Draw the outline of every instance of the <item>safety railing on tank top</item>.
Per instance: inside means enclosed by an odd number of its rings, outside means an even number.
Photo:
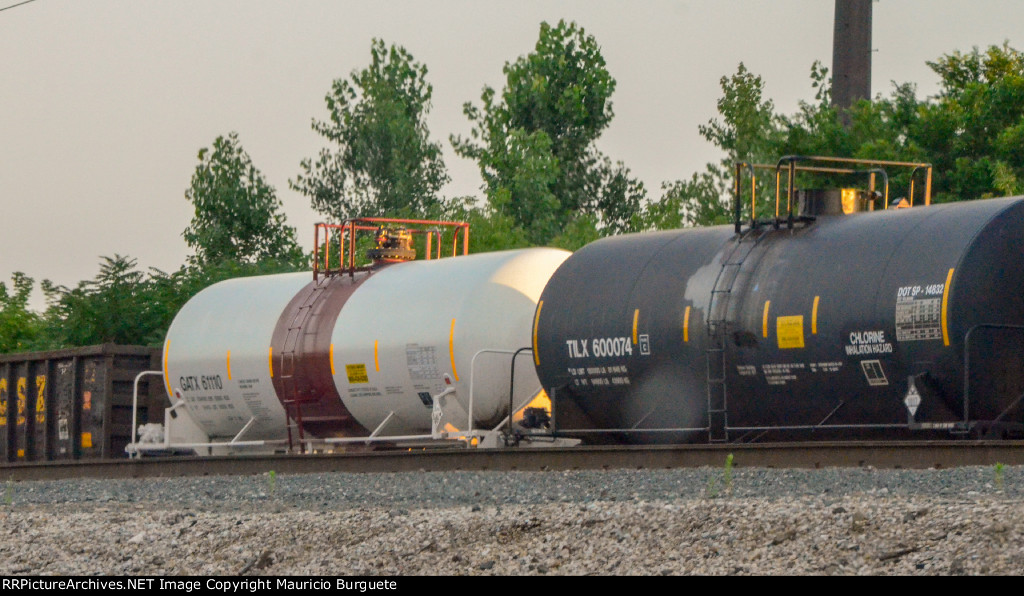
[[[451,257],[459,254],[459,240],[461,236],[461,254],[467,255],[469,243],[469,224],[465,222],[451,222],[431,220],[373,217],[360,217],[346,220],[340,224],[316,223],[314,227],[314,258],[313,271],[314,279],[318,280],[320,275],[330,276],[340,274],[354,275],[356,271],[367,269],[356,265],[357,233],[361,231],[376,231],[385,226],[403,226],[405,230],[414,235],[422,235],[424,239],[424,258],[428,260],[442,257],[443,245],[449,241],[445,239],[447,230],[451,229]],[[334,238],[338,256],[337,266],[332,267],[331,254],[331,246]]]
[[[925,205],[930,205],[932,186],[932,164],[922,163],[815,156],[790,155],[782,157],[776,165],[739,162],[735,164],[734,200],[733,205],[734,225],[737,234],[741,233],[743,224],[747,223],[752,229],[762,225],[771,225],[777,230],[784,222],[790,230],[797,219],[794,215],[797,172],[840,175],[868,175],[868,191],[874,197],[876,189],[876,177],[881,176],[883,180],[883,209],[889,209],[889,175],[882,166],[911,168],[907,198],[907,206],[914,206],[915,184],[919,172],[925,172],[923,200]],[[774,217],[757,219],[757,178],[756,173],[758,169],[775,171],[775,202]],[[742,192],[744,171],[750,176],[750,218],[744,222]],[[846,164],[866,167],[866,169],[796,165],[801,162],[816,162]],[[787,197],[784,218],[782,211],[782,172],[785,167],[787,174]],[[872,201],[870,209],[875,209]]]

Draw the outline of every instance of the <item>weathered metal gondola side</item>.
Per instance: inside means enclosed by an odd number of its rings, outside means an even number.
[[[160,348],[103,344],[94,346],[41,352],[0,354],[0,463],[13,463],[89,459],[117,459],[126,457],[124,448],[131,440],[133,380],[140,371],[159,369]],[[142,385],[140,413],[143,421],[162,421],[165,399],[160,380],[151,380]]]

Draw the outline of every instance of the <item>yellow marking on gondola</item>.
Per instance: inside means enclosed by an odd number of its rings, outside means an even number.
[[[455,319],[453,318],[451,322],[449,345],[450,351],[450,356],[452,368],[453,373],[455,381],[458,381],[459,379],[456,368],[454,356],[454,335]]]
[[[820,296],[815,296],[813,303],[812,312],[812,334],[817,334],[817,320]]]
[[[227,350],[226,361],[227,374],[228,380],[231,380],[232,378],[230,362],[230,358],[231,354],[230,350]]]
[[[274,374],[273,373],[273,349],[271,345],[268,354],[268,366],[269,370],[270,378],[273,378]]]
[[[944,288],[941,309],[941,323],[944,346],[950,346],[948,331],[947,311],[949,291],[954,271],[952,267],[948,272]]]
[[[763,313],[763,337],[766,338],[768,337],[768,327],[769,313],[770,301],[765,301]]]
[[[633,321],[632,334],[632,340],[633,344],[638,344],[637,328],[638,324],[639,308],[634,311]]]
[[[379,340],[375,340],[374,345],[374,354],[375,369],[378,373],[380,369],[379,364],[378,348]]]
[[[543,301],[539,301],[535,315],[535,318],[533,326],[532,342],[535,365],[539,366],[539,356],[537,338],[539,320],[541,309],[543,305]]]
[[[690,318],[691,306],[687,306],[684,311],[683,328],[683,338],[684,342],[688,342],[689,318]]]

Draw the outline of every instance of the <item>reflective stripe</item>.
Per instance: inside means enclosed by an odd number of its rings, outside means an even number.
[[[535,318],[533,326],[532,342],[535,365],[539,366],[539,357],[537,337],[539,320],[541,309],[543,305],[543,301],[539,301],[535,315]]]
[[[687,306],[684,313],[683,328],[683,341],[688,343],[688,331],[690,314],[691,310],[691,306]]]
[[[955,270],[952,267],[948,272],[945,284],[944,289],[941,307],[941,323],[944,346],[949,346],[950,344],[949,340],[947,315],[948,311],[948,299],[951,282]]]
[[[820,296],[815,296],[813,303],[812,312],[812,334],[817,334],[817,319],[818,311]]]
[[[454,335],[455,319],[453,318],[451,322],[449,345],[450,351],[450,356],[452,368],[453,373],[455,381],[459,380],[455,364],[454,353]]]
[[[168,361],[170,341],[167,339],[164,351],[164,355],[163,366],[165,383],[168,394],[168,396],[172,398],[172,405],[173,403],[173,394],[170,383],[168,369]]]

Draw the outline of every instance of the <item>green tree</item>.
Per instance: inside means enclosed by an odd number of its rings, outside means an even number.
[[[100,271],[93,279],[80,282],[73,288],[55,285],[46,280],[42,285],[49,304],[36,345],[42,350],[107,343],[160,346],[173,319],[188,300],[204,288],[223,280],[254,275],[265,275],[296,270],[291,264],[275,260],[248,263],[226,260],[199,266],[184,266],[170,274],[153,268],[147,272],[138,270],[136,259],[116,254],[112,257],[102,257]]]
[[[776,114],[773,102],[764,96],[764,81],[740,63],[735,74],[719,79],[723,94],[716,104],[720,118],[715,118],[698,128],[703,138],[723,151],[724,155],[720,162],[708,164],[704,171],[693,174],[689,180],[679,180],[664,183],[662,197],[646,206],[643,216],[643,227],[659,229],[687,226],[702,226],[729,223],[732,219],[734,166],[736,162],[759,163],[773,163],[779,156],[778,150],[784,140],[784,120]]]
[[[530,243],[522,229],[516,226],[511,217],[497,211],[487,202],[480,206],[477,197],[458,197],[446,202],[443,207],[428,214],[428,218],[446,221],[462,221],[470,224],[470,253],[478,253],[529,247]]]
[[[908,83],[896,84],[889,95],[858,102],[850,112],[850,126],[844,127],[827,101],[801,104],[800,112],[791,117],[781,117],[784,132],[777,143],[777,154],[827,155],[933,164],[933,201],[940,202],[1019,194],[1024,192],[1024,95],[1024,55],[1006,44],[966,53],[954,52],[927,64],[940,78],[940,92],[935,98],[917,99],[915,85]],[[911,169],[899,168],[890,172],[890,188],[893,197],[905,195],[910,185]],[[812,81],[827,93],[827,81],[820,67],[812,72]],[[922,184],[917,184],[915,203],[921,200]]]
[[[510,216],[534,243],[547,243],[561,234],[577,218],[605,234],[633,230],[645,193],[642,184],[630,176],[629,170],[621,163],[613,164],[595,148],[595,142],[613,119],[611,97],[615,86],[595,38],[573,23],[559,22],[556,27],[542,22],[534,52],[504,65],[505,86],[499,97],[493,88],[484,86],[480,108],[467,101],[463,110],[473,127],[468,138],[453,135],[450,139],[458,155],[477,161],[485,184],[486,195],[495,211]]]
[[[42,330],[42,321],[40,316],[28,307],[29,300],[34,286],[34,280],[20,272],[15,272],[12,277],[12,283],[10,288],[4,283],[0,281],[0,353],[21,352],[38,348],[37,342]]]
[[[941,88],[937,101],[928,104],[922,109],[920,126],[915,130],[917,141],[925,148],[936,167],[936,192],[938,200],[960,200],[1021,193],[1024,189],[1024,55],[1006,44],[981,51],[976,47],[969,53],[954,52],[927,64],[939,75]]]
[[[160,333],[163,321],[159,315],[159,303],[154,298],[151,282],[146,274],[136,269],[137,259],[114,254],[114,257],[103,257],[99,273],[93,280],[83,281],[73,288],[55,285],[47,280],[41,284],[49,304],[46,313],[46,340],[48,348],[58,348],[106,343],[129,344],[145,344],[153,342],[153,337]]]
[[[338,221],[357,216],[386,216],[423,214],[440,202],[438,192],[449,180],[442,158],[440,144],[430,141],[425,119],[430,107],[432,88],[426,81],[427,68],[402,47],[393,45],[388,49],[382,40],[374,39],[371,45],[371,63],[366,69],[351,72],[350,79],[336,79],[326,99],[330,121],[313,120],[313,129],[336,146],[332,148],[324,148],[315,160],[307,158],[301,162],[302,173],[290,183],[292,188],[308,196],[315,210]]]
[[[212,151],[208,148],[201,148],[198,155],[199,161],[185,196],[193,204],[195,211],[191,223],[183,233],[183,237],[196,254],[189,260],[199,266],[225,260],[247,263],[275,260],[297,264],[301,263],[304,257],[296,241],[294,228],[287,226],[284,214],[280,212],[282,205],[273,187],[269,185],[239,143],[237,133],[232,132],[226,137],[220,136],[214,141]]]

